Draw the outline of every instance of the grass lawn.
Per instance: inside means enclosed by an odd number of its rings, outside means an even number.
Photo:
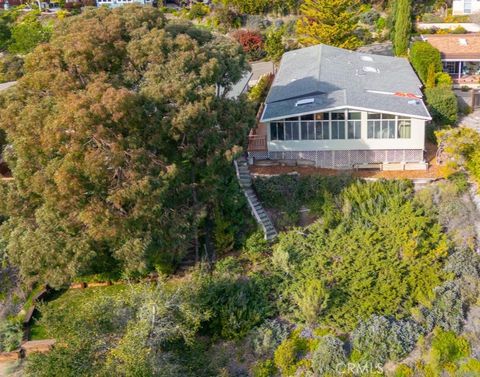
[[[120,293],[129,287],[125,284],[117,284],[115,285],[100,287],[95,287],[83,289],[71,289],[63,291],[59,291],[54,294],[51,299],[47,301],[44,305],[54,308],[57,312],[63,312],[67,313],[76,307],[80,307],[90,300],[95,295],[99,293],[104,293],[113,295],[122,294]],[[35,316],[34,323],[31,327],[30,332],[30,340],[37,340],[46,339],[50,337],[46,328],[40,324],[41,313],[37,313]]]

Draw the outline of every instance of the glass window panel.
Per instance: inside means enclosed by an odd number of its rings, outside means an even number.
[[[289,121],[285,122],[285,140],[292,140],[292,122],[287,122]]]
[[[382,119],[395,119],[395,115],[387,114],[382,114]]]
[[[316,131],[316,139],[319,140],[323,139],[322,130],[322,122],[317,122],[315,127]]]
[[[343,122],[336,121],[332,121],[332,139],[345,139],[345,123]]]
[[[310,140],[315,140],[315,123],[313,121],[308,123],[308,136]]]
[[[287,121],[298,121],[298,117],[291,117],[289,118],[284,119]]]
[[[314,120],[314,114],[307,114],[309,115],[305,115],[301,116],[301,120]]]
[[[361,122],[356,122],[355,125],[355,137],[356,139],[360,139],[361,137]]]
[[[348,119],[353,120],[360,120],[361,118],[361,113],[359,112],[349,112],[348,115]]]
[[[278,136],[278,140],[284,140],[284,127],[283,127],[284,125],[279,123],[277,129]]]
[[[368,122],[367,133],[367,138],[374,138],[374,136],[375,122],[371,121]]]
[[[299,140],[299,123],[297,122],[292,122],[292,140]]]
[[[277,123],[271,123],[270,126],[270,134],[271,140],[277,140],[278,136],[277,135]]]
[[[329,118],[329,113],[316,113],[315,116],[315,120],[328,120]]]
[[[323,133],[323,138],[326,139],[330,139],[329,131],[329,123],[330,122],[326,121],[322,123]]]
[[[381,119],[381,114],[377,113],[368,113],[368,119]]]
[[[400,120],[398,124],[398,138],[410,138],[411,136],[411,121],[409,120]]]
[[[395,138],[395,120],[391,120],[393,121],[389,121],[389,125],[388,138]]]
[[[388,121],[382,121],[381,124],[381,138],[388,138]]]
[[[301,139],[304,140],[308,140],[308,122],[304,121],[302,121],[301,124]]]
[[[332,120],[345,120],[345,113],[343,112],[339,113],[341,112],[335,112],[337,113],[333,112],[335,113],[331,113]]]
[[[380,122],[375,122],[375,127],[374,138],[381,138],[381,126]]]

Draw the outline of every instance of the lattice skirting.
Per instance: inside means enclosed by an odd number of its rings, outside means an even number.
[[[316,167],[329,168],[350,168],[356,164],[375,163],[398,162],[420,162],[424,161],[424,150],[400,149],[398,150],[348,150],[326,151],[294,151],[276,152],[260,151],[249,152],[249,156],[258,159],[285,160],[309,160],[315,162]]]

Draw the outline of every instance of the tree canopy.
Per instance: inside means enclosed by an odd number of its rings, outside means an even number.
[[[245,59],[240,47],[228,40],[197,29],[188,24],[168,23],[158,9],[129,6],[116,9],[85,10],[80,16],[68,18],[56,28],[50,43],[38,46],[25,60],[25,74],[15,90],[2,99],[1,123],[12,147],[5,156],[16,180],[4,188],[3,214],[7,219],[2,225],[3,249],[10,263],[18,266],[26,282],[40,281],[58,286],[79,274],[116,270],[134,274],[175,261],[202,240],[212,256],[216,240],[211,234],[236,232],[235,223],[242,220],[243,197],[239,194],[229,161],[244,141],[255,115],[243,100],[231,101],[218,94],[238,80],[245,69]],[[222,232],[215,232],[216,223],[222,223]]]
[[[299,42],[304,45],[310,45],[322,43],[342,48],[350,49],[354,49],[360,46],[361,42],[353,32],[357,25],[357,15],[359,4],[359,0],[305,0],[300,9],[301,17],[297,23],[297,31],[299,38]]]

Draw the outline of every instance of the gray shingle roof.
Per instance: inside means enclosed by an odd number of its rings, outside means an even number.
[[[355,52],[325,45],[314,46],[288,52],[283,56],[280,67],[266,100],[266,105],[261,121],[266,121],[295,115],[316,112],[336,108],[354,108],[380,112],[395,113],[425,119],[431,119],[429,114],[422,100],[421,83],[409,63],[407,59]],[[314,103],[296,106],[297,100],[313,98]],[[403,96],[395,95],[395,93],[408,93],[418,96],[417,100]]]

